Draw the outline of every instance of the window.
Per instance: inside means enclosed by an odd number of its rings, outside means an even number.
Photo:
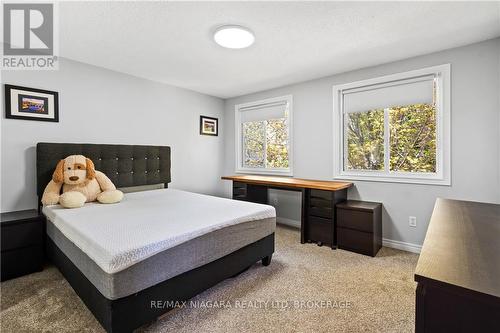
[[[443,65],[430,68],[387,76],[379,78],[336,86],[334,88],[334,178],[436,184],[450,185],[449,100],[450,65]]]
[[[292,175],[291,125],[292,117],[292,96],[285,96],[283,97],[273,98],[250,103],[236,105],[235,110],[236,145],[236,172],[258,173],[265,174]]]

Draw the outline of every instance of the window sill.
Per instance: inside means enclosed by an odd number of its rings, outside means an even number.
[[[292,171],[290,170],[286,171],[282,170],[276,170],[256,169],[247,169],[241,168],[235,170],[235,173],[242,174],[256,174],[260,175],[279,176],[285,176],[292,177],[293,175]]]
[[[396,183],[417,184],[426,185],[451,186],[451,182],[450,179],[432,178],[403,177],[398,177],[394,176],[390,177],[379,176],[349,175],[336,175],[333,180],[340,180],[363,181],[375,182]]]

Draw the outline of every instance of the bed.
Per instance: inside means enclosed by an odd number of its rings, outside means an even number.
[[[260,260],[266,266],[270,264],[274,248],[275,210],[270,206],[232,200],[167,188],[170,181],[170,147],[160,146],[39,143],[37,147],[37,191],[40,198],[58,160],[72,154],[82,154],[92,159],[97,169],[107,174],[117,187],[147,190],[127,193],[121,203],[113,205],[90,203],[79,209],[63,209],[59,205],[43,207],[42,211],[46,218],[46,255],[58,268],[107,332],[129,332],[155,319],[169,310],[168,306],[156,307],[158,300],[167,305],[186,300],[227,278],[235,276]]]

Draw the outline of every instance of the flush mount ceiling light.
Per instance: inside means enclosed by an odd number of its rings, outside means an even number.
[[[254,35],[250,29],[241,26],[231,25],[226,25],[218,28],[214,33],[214,39],[216,43],[223,47],[227,48],[236,49],[240,49],[248,47],[254,43],[255,39]]]

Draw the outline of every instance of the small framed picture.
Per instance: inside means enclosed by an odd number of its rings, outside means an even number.
[[[203,135],[218,136],[218,120],[219,119],[210,117],[204,116],[200,116],[200,134]]]
[[[32,88],[10,85],[5,84],[5,110],[6,118],[57,122],[59,121],[58,106],[58,92]]]

